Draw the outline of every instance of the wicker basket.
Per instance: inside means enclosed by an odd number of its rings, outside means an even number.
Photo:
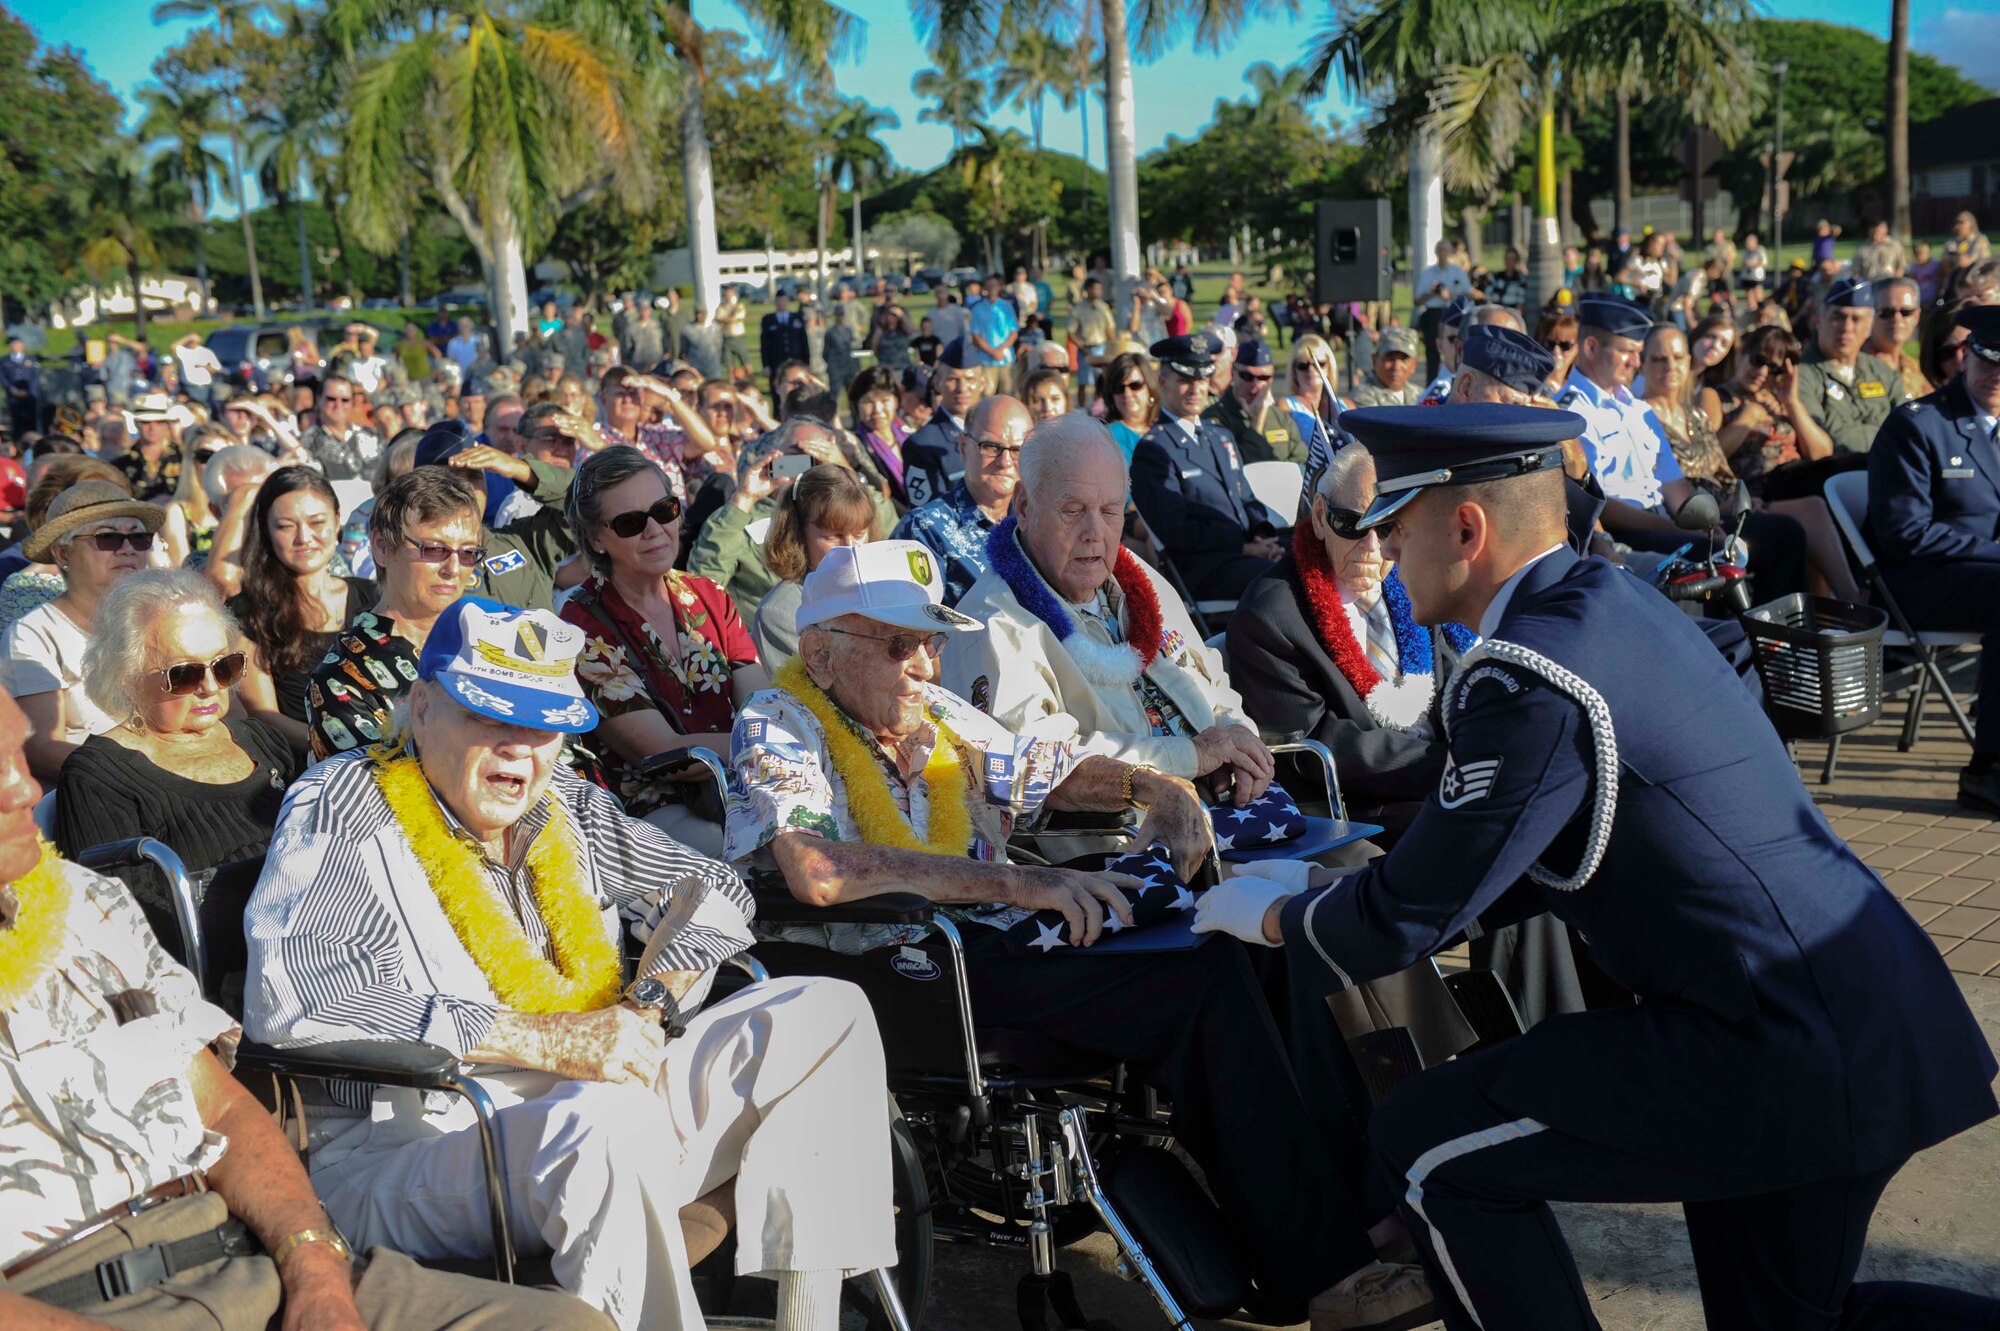
[[[1882,641],[1889,619],[1882,610],[1822,597],[1794,594],[1749,610],[1743,619],[1765,695],[1765,707],[1780,735],[1788,739],[1827,738],[1859,729],[1876,720],[1882,709]]]

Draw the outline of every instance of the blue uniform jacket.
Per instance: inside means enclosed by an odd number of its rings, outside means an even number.
[[[1881,428],[1868,454],[1870,527],[1879,560],[1886,568],[1934,557],[2000,562],[2000,456],[1959,375],[1935,392],[1895,410]]]
[[[1580,930],[1600,967],[1641,999],[1637,1006],[1552,1017],[1514,1041],[1491,1096],[1501,1107],[1582,1139],[1742,1178],[1745,1195],[1881,1169],[1994,1114],[1994,1058],[1933,942],[1813,806],[1771,725],[1691,620],[1636,578],[1564,548],[1534,564],[1517,587],[1493,638],[1541,653],[1598,691],[1615,729],[1617,803],[1597,872],[1574,892],[1523,881],[1531,863],[1568,878],[1579,867],[1596,790],[1593,734],[1582,705],[1526,667],[1470,657],[1450,683],[1444,705],[1450,755],[1440,785],[1396,848],[1357,874],[1287,903],[1282,923],[1294,966],[1320,967],[1335,986],[1392,973],[1436,951],[1511,892],[1486,925],[1545,909]]]
[[[942,409],[937,409],[927,423],[904,442],[903,449],[905,487],[912,505],[919,505],[945,495],[962,476],[963,466],[958,446],[964,432]]]
[[[1237,557],[1253,535],[1268,534],[1290,525],[1290,514],[1280,519],[1257,500],[1246,481],[1233,438],[1227,429],[1210,421],[1198,421],[1199,443],[1165,416],[1137,442],[1131,465],[1131,491],[1138,510],[1165,552],[1184,568],[1201,566],[1200,555]]]

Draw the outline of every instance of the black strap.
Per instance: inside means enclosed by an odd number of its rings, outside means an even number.
[[[169,1243],[157,1243],[138,1248],[97,1264],[95,1268],[28,1292],[29,1298],[70,1311],[81,1311],[157,1286],[181,1272],[227,1257],[252,1256],[262,1253],[262,1246],[241,1221],[232,1217],[214,1230]]]

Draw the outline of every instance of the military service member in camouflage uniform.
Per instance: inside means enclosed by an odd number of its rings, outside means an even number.
[[[1356,405],[1361,407],[1418,405],[1422,398],[1422,386],[1412,382],[1421,346],[1417,333],[1409,328],[1397,326],[1384,329],[1378,334],[1370,372],[1354,389],[1352,396]]]
[[[1844,278],[1834,284],[1820,304],[1817,342],[1805,352],[1798,369],[1799,399],[1815,422],[1831,436],[1838,452],[1865,453],[1893,409],[1908,399],[1899,370],[1862,350],[1872,332],[1875,315],[1873,283],[1857,278]]]

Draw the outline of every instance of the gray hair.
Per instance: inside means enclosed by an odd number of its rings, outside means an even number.
[[[1365,448],[1357,444],[1350,444],[1335,451],[1318,478],[1315,493],[1331,505],[1345,507],[1334,502],[1339,498],[1347,497],[1353,488],[1359,485],[1359,477],[1363,467],[1372,465],[1372,457]],[[1365,493],[1354,497],[1365,507],[1371,496]]]
[[[1063,473],[1067,463],[1090,447],[1101,447],[1117,457],[1122,475],[1127,471],[1127,460],[1108,429],[1102,422],[1081,412],[1071,412],[1036,424],[1027,435],[1018,463],[1019,487],[1025,493],[1040,494],[1051,479]]]
[[[1496,325],[1510,328],[1514,331],[1525,334],[1526,330],[1520,315],[1509,307],[1493,304],[1476,307],[1469,322],[1475,325]]]
[[[132,571],[112,585],[97,612],[82,663],[83,688],[90,701],[108,716],[128,721],[139,713],[134,690],[144,673],[151,627],[165,615],[189,608],[215,616],[233,640],[238,626],[214,587],[199,574],[182,568]]]
[[[210,459],[202,474],[202,484],[210,502],[217,511],[221,510],[230,494],[238,485],[275,470],[275,463],[270,456],[254,446],[237,444],[219,449]]]
[[[1898,288],[1906,288],[1921,301],[1921,286],[1917,280],[1906,276],[1895,276],[1877,280],[1873,285],[1872,299],[1878,301]]]
[[[664,486],[668,481],[659,466],[638,449],[628,445],[614,445],[591,455],[575,469],[566,503],[566,519],[594,571],[609,574],[611,558],[590,545],[590,537],[605,520],[602,497],[604,491],[636,476],[650,472],[659,475]]]

